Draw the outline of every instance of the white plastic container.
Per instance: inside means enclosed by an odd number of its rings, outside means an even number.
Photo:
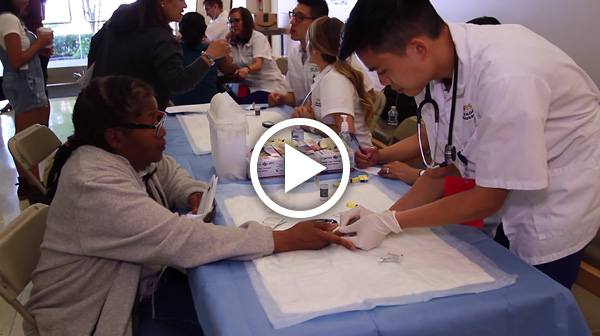
[[[210,134],[212,157],[213,164],[220,180],[225,183],[246,179],[247,171],[246,158],[247,154],[246,139],[248,128],[246,113],[227,93],[222,93],[215,95],[211,100],[211,104],[207,116],[210,127]]]

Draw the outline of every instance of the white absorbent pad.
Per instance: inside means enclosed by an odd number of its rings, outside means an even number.
[[[166,107],[165,112],[170,114],[185,113],[195,112],[198,113],[207,113],[210,107],[210,103],[206,103],[202,104],[186,105],[174,106]]]
[[[275,254],[246,263],[249,276],[259,299],[270,321],[275,328],[282,328],[323,315],[352,310],[365,310],[381,305],[395,305],[426,301],[434,298],[460,294],[481,292],[507,286],[515,282],[516,276],[503,272],[490,260],[475,248],[455,238],[444,229],[417,228],[405,230],[401,233],[388,235],[380,247],[367,252],[361,250],[351,251],[335,244],[316,251],[298,251]],[[252,219],[260,222],[266,217],[280,216],[263,205],[250,185],[220,185],[217,190],[217,202],[229,225],[239,224]],[[397,197],[373,177],[368,184],[350,184],[343,197],[332,209],[317,217],[338,219],[339,212],[347,210],[346,203],[351,202],[360,204],[375,211],[382,211],[388,208]],[[318,196],[318,186],[306,182],[299,191],[289,193],[285,196],[304,204]],[[284,187],[280,185],[263,185],[266,193],[275,196]],[[400,256],[399,262],[380,262],[389,253]],[[285,218],[286,223],[276,229],[284,229],[301,220]]]
[[[207,114],[203,113],[198,113],[184,114],[178,113],[177,117],[185,133],[194,153],[194,154],[199,155],[211,153],[210,130]],[[260,116],[250,115],[247,117],[248,125],[248,134],[246,138],[246,143],[248,147],[253,147],[260,137],[267,129],[261,124],[265,121],[269,121],[276,123],[290,118],[281,112],[270,110],[262,110]]]

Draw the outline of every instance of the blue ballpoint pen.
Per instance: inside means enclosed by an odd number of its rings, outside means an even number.
[[[363,149],[354,133],[353,132],[349,132],[350,137],[355,141],[358,147],[362,154],[367,155],[366,151]],[[368,156],[367,159],[370,163],[370,159]]]

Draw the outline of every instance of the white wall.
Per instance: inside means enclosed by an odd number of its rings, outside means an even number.
[[[600,24],[598,24],[598,16],[600,12],[600,1],[596,0],[456,0],[430,0],[440,15],[446,20],[452,22],[464,22],[479,16],[494,16],[503,23],[518,23],[532,30],[560,48],[575,60],[588,74],[595,82],[600,87]]]

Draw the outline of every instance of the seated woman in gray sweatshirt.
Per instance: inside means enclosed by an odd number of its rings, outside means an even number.
[[[333,242],[353,249],[352,244],[332,234],[330,225],[312,221],[303,222],[286,231],[274,231],[255,222],[248,222],[239,227],[218,226],[171,212],[170,207],[195,209],[207,184],[195,180],[170,157],[163,154],[166,132],[163,127],[152,90],[147,84],[129,77],[113,76],[96,79],[79,94],[73,113],[74,133],[58,152],[50,175],[52,200],[39,263],[33,274],[33,288],[31,297],[26,306],[34,315],[41,335],[131,335],[133,326],[131,315],[135,300],[145,289],[138,287],[143,271],[149,264],[187,268],[228,258],[251,259],[277,252],[301,249],[319,249]],[[24,325],[26,334],[32,333],[32,326]]]

